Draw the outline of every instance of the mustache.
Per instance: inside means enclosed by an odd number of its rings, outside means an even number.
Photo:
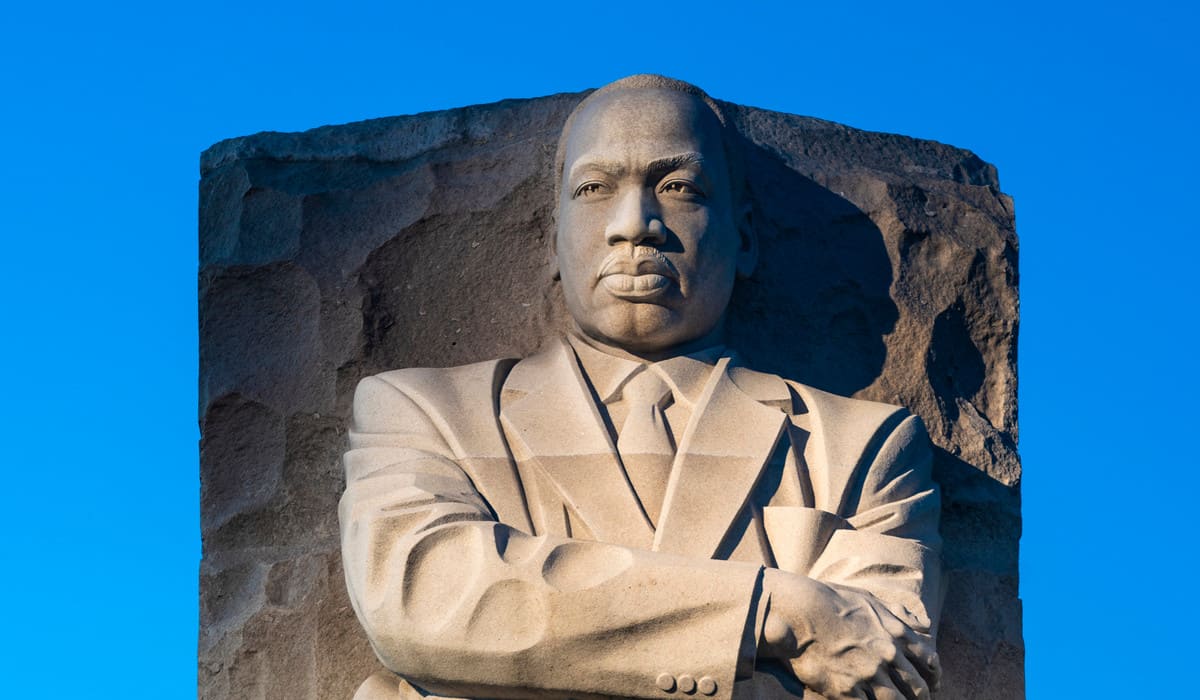
[[[597,277],[601,278],[616,274],[633,275],[657,274],[678,281],[679,277],[678,271],[668,258],[658,250],[652,247],[640,246],[630,247],[621,247],[610,252],[601,263]]]

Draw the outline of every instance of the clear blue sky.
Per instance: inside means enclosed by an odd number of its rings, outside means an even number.
[[[1197,429],[1197,295],[1198,33],[1196,11],[1150,1],[1108,7],[1103,3],[755,3],[742,0],[722,9],[701,2],[561,4],[526,10],[514,4],[433,3],[430,11],[395,4],[303,3],[16,3],[0,23],[0,86],[4,165],[0,170],[4,392],[0,405],[4,478],[0,511],[0,594],[6,605],[0,672],[7,697],[53,697],[52,687],[102,698],[194,698],[199,543],[196,402],[196,212],[199,151],[219,139],[265,130],[285,130],[592,87],[634,72],[660,72],[696,82],[719,98],[970,147],[999,168],[1003,189],[1015,198],[1021,247],[1020,409],[1025,528],[1022,550],[1029,698],[1049,700],[1136,689],[1152,677],[1187,695],[1194,643],[1200,462],[1191,432]]]

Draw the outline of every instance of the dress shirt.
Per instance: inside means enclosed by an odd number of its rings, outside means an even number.
[[[588,380],[599,402],[599,408],[615,445],[618,438],[618,430],[624,423],[629,408],[621,393],[622,388],[641,371],[652,371],[669,386],[673,397],[664,411],[667,425],[677,448],[715,364],[726,353],[725,345],[712,346],[696,352],[656,362],[646,362],[613,355],[575,334],[569,334],[567,338],[575,352],[584,375]]]

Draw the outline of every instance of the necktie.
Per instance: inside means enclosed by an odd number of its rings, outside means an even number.
[[[670,388],[654,372],[646,368],[633,377],[622,390],[622,400],[626,402],[627,414],[618,436],[617,448],[631,483],[652,523],[657,525],[675,452],[674,445],[663,412],[671,398]]]

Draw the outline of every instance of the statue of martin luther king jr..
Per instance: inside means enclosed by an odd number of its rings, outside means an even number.
[[[354,609],[384,667],[357,691],[356,700],[454,698],[801,698],[897,700],[928,697],[940,674],[934,640],[940,584],[939,494],[931,478],[931,445],[921,421],[903,408],[837,396],[747,367],[723,341],[724,322],[735,279],[753,273],[758,249],[745,192],[739,137],[716,102],[692,84],[640,74],[591,92],[565,122],[556,157],[556,231],[552,253],[573,327],[537,355],[444,369],[408,368],[364,378],[356,390],[340,513],[344,569]]]

